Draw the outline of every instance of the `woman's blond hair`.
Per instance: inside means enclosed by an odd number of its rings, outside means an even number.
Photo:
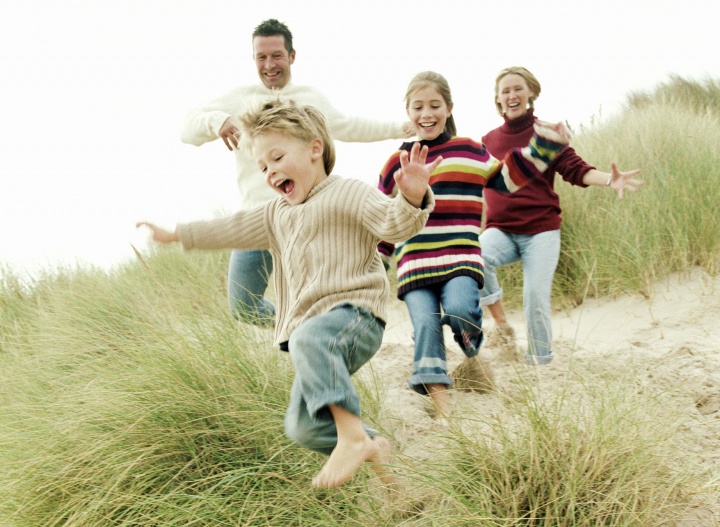
[[[528,100],[530,108],[534,108],[534,102],[539,96],[541,92],[541,85],[535,76],[526,68],[519,66],[514,66],[503,69],[497,76],[495,83],[495,103],[498,114],[503,115],[502,105],[499,101],[499,83],[504,77],[510,74],[516,74],[522,77],[526,82],[529,88],[534,94]]]

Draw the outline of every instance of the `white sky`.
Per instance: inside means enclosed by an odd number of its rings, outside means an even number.
[[[412,75],[428,68],[444,74],[452,86],[459,134],[477,138],[502,123],[493,106],[493,81],[498,70],[510,65],[526,65],[540,80],[543,90],[536,106],[538,115],[545,120],[568,120],[573,127],[616,112],[629,91],[648,90],[674,73],[699,80],[720,77],[719,3],[715,0],[586,2],[579,0],[510,1],[454,0],[273,1],[181,0],[25,0],[0,7],[0,262],[33,273],[33,269],[77,262],[108,266],[134,256],[129,243],[144,246],[144,237],[134,230],[135,221],[146,218],[170,226],[176,222],[213,216],[218,210],[232,212],[236,195],[234,157],[219,140],[198,148],[179,142],[180,123],[186,112],[204,104],[237,85],[259,82],[252,59],[251,32],[260,21],[273,17],[289,24],[298,56],[292,70],[294,83],[316,85],[344,113],[382,119],[405,120],[403,93]],[[374,182],[383,163],[400,141],[371,144],[339,144],[335,173]]]

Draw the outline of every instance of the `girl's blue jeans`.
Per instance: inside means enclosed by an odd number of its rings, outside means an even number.
[[[230,310],[236,317],[258,325],[272,325],[275,317],[275,306],[268,300],[264,296],[273,267],[272,257],[268,251],[260,250],[243,251],[239,250],[233,250],[231,255],[228,273],[228,302]]]
[[[482,325],[482,311],[479,304],[479,290],[477,281],[470,277],[461,276],[434,286],[410,291],[403,296],[412,321],[415,342],[414,351],[413,370],[408,385],[418,393],[427,394],[426,386],[430,384],[443,384],[448,386],[453,382],[447,371],[443,326],[447,324],[451,327],[455,340],[467,357],[473,357],[477,355],[483,340]]]
[[[351,304],[343,304],[323,314],[310,318],[292,332],[289,342],[289,354],[295,370],[295,376],[291,389],[290,400],[285,419],[285,432],[290,439],[304,447],[329,455],[337,444],[337,430],[328,405],[337,405],[360,417],[360,399],[350,377],[377,352],[382,342],[385,324],[368,310]],[[365,426],[366,433],[373,438],[377,432]]]
[[[528,347],[526,354],[527,362],[535,364],[549,364],[554,356],[552,350],[551,305],[552,284],[560,253],[560,230],[547,231],[533,235],[518,235],[491,228],[486,230],[479,236],[485,265],[485,283],[481,295],[481,305],[486,306],[502,299],[503,293],[497,278],[496,268],[521,260],[523,269],[523,305],[527,327]]]

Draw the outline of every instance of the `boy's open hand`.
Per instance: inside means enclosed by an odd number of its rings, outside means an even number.
[[[403,151],[400,154],[400,162],[401,168],[395,172],[394,177],[396,183],[400,191],[409,203],[418,208],[422,206],[423,200],[428,189],[429,180],[431,173],[435,170],[442,160],[442,156],[438,156],[433,162],[425,165],[428,151],[428,146],[421,147],[417,141],[412,147],[410,153]]]
[[[175,231],[172,232],[159,227],[151,223],[147,222],[139,222],[136,224],[136,228],[140,228],[144,226],[149,228],[152,233],[152,239],[156,242],[165,244],[180,241]]]

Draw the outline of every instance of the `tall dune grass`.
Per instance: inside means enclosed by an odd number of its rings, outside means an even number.
[[[287,356],[272,348],[270,333],[239,327],[226,312],[224,293],[215,284],[227,263],[220,255],[196,254],[186,256],[165,250],[148,261],[150,272],[136,264],[109,277],[99,272],[78,272],[40,281],[26,299],[32,306],[22,315],[26,322],[0,356],[2,368],[1,399],[4,410],[0,419],[0,525],[67,525],[243,525],[352,524],[353,494],[344,490],[331,496],[312,495],[303,484],[319,467],[319,458],[294,447],[283,437],[282,421],[292,375]],[[12,284],[2,297],[14,297],[18,292]]]
[[[396,464],[421,513],[397,515],[364,469],[345,487],[330,492],[311,490],[309,481],[325,459],[292,444],[283,436],[283,415],[293,374],[287,356],[273,347],[270,331],[237,323],[228,313],[225,297],[226,254],[160,250],[110,272],[93,269],[56,269],[27,284],[6,268],[0,277],[0,527],[214,526],[459,526],[666,527],[713,482],[678,449],[676,431],[687,424],[673,410],[671,395],[638,388],[630,373],[612,380],[580,375],[555,397],[529,386],[518,400],[505,400],[501,417],[469,415],[465,424],[439,436],[432,461],[400,457]],[[717,188],[707,180],[716,161],[717,123],[713,113],[694,114],[658,98],[657,103],[634,107],[595,130],[582,131],[575,142],[581,154],[600,166],[616,159],[621,167],[642,166],[649,184],[622,204],[601,189],[570,190],[563,197],[565,220],[562,262],[556,282],[556,295],[572,303],[587,295],[644,289],[656,277],[697,264],[716,271],[718,253]],[[380,428],[384,386],[376,375],[359,382],[365,419]]]
[[[0,358],[0,525],[17,527],[198,526],[444,526],[577,526],[661,527],[682,513],[705,482],[701,469],[684,459],[675,437],[684,420],[671,411],[668,396],[637,388],[630,373],[619,379],[580,378],[557,396],[548,396],[528,385],[517,398],[506,401],[502,417],[469,414],[463,425],[439,436],[432,461],[399,458],[397,468],[422,514],[398,514],[364,470],[348,485],[332,492],[312,490],[309,484],[324,458],[293,445],[284,437],[282,421],[293,374],[287,356],[272,347],[270,332],[237,324],[228,314],[218,281],[228,261],[222,255],[161,251],[146,260],[149,271],[138,264],[128,266],[109,276],[96,270],[46,277],[29,291],[19,291],[10,279],[0,297],[4,305],[16,306],[3,312],[2,323],[7,332]],[[364,375],[360,387],[366,419],[376,427],[384,404],[377,400],[385,388],[377,377]]]
[[[477,433],[456,433],[445,443],[448,454],[435,471],[425,472],[420,479],[423,485],[434,487],[440,499],[435,504],[443,513],[442,526],[505,525],[529,527],[573,526],[582,527],[641,525],[647,527],[664,525],[681,510],[687,497],[681,494],[692,489],[691,476],[672,464],[660,460],[672,457],[675,427],[668,427],[668,406],[665,397],[639,397],[630,378],[609,380],[601,385],[583,381],[555,397],[542,396],[529,387],[524,397],[508,402],[507,413],[495,418],[477,417]]]

